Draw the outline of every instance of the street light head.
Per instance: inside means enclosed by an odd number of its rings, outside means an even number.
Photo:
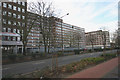
[[[66,14],[69,15],[69,13]]]

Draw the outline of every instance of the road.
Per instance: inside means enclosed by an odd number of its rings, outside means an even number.
[[[6,75],[23,74],[24,72],[24,74],[27,73],[34,71],[40,69],[38,70],[45,68],[43,67],[50,66],[51,68],[52,64],[51,66],[52,62],[52,59],[51,58],[49,59],[34,61],[26,62],[13,64],[3,65],[2,68],[2,76],[4,77]],[[104,53],[102,52],[93,52],[95,53],[82,54],[78,55],[74,55],[61,57],[58,58],[58,66],[60,66],[74,62],[79,61],[84,58],[91,57],[96,57],[101,55],[102,54]],[[113,50],[109,51],[106,51],[106,53],[113,53],[117,51],[118,50]]]

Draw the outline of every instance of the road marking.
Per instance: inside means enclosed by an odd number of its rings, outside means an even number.
[[[10,68],[3,68],[1,69],[0,70],[6,70]]]
[[[37,63],[32,63],[35,64],[41,64],[46,62],[35,62]]]

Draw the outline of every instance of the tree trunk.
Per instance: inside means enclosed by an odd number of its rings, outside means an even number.
[[[45,39],[45,36],[44,39],[44,51],[46,56],[47,51],[47,47]]]
[[[24,44],[23,47],[23,55],[26,55],[26,44]]]
[[[92,51],[94,51],[94,46],[92,42]]]
[[[78,51],[79,49],[79,41],[78,43]]]

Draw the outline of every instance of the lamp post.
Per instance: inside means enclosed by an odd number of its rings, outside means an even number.
[[[72,26],[72,33],[73,41],[72,39],[73,43],[72,41],[73,45],[72,47],[74,48],[74,26]]]
[[[56,54],[52,56],[52,70],[56,69],[55,70],[56,78],[58,73],[58,71],[57,73],[58,69],[58,63],[57,54]],[[61,33],[62,45],[62,54],[64,50],[63,39],[63,33],[62,24],[62,19],[61,18],[62,18],[67,15],[69,15],[69,13],[67,13],[67,14],[59,18],[59,19],[61,19],[61,21],[60,21],[61,23]],[[54,50],[55,50],[55,49],[54,48]]]
[[[62,20],[61,21],[61,32],[62,44],[62,53],[64,53],[64,49],[63,36],[63,31]],[[64,16],[60,17],[61,19],[67,15],[69,15],[69,13],[65,14]]]

